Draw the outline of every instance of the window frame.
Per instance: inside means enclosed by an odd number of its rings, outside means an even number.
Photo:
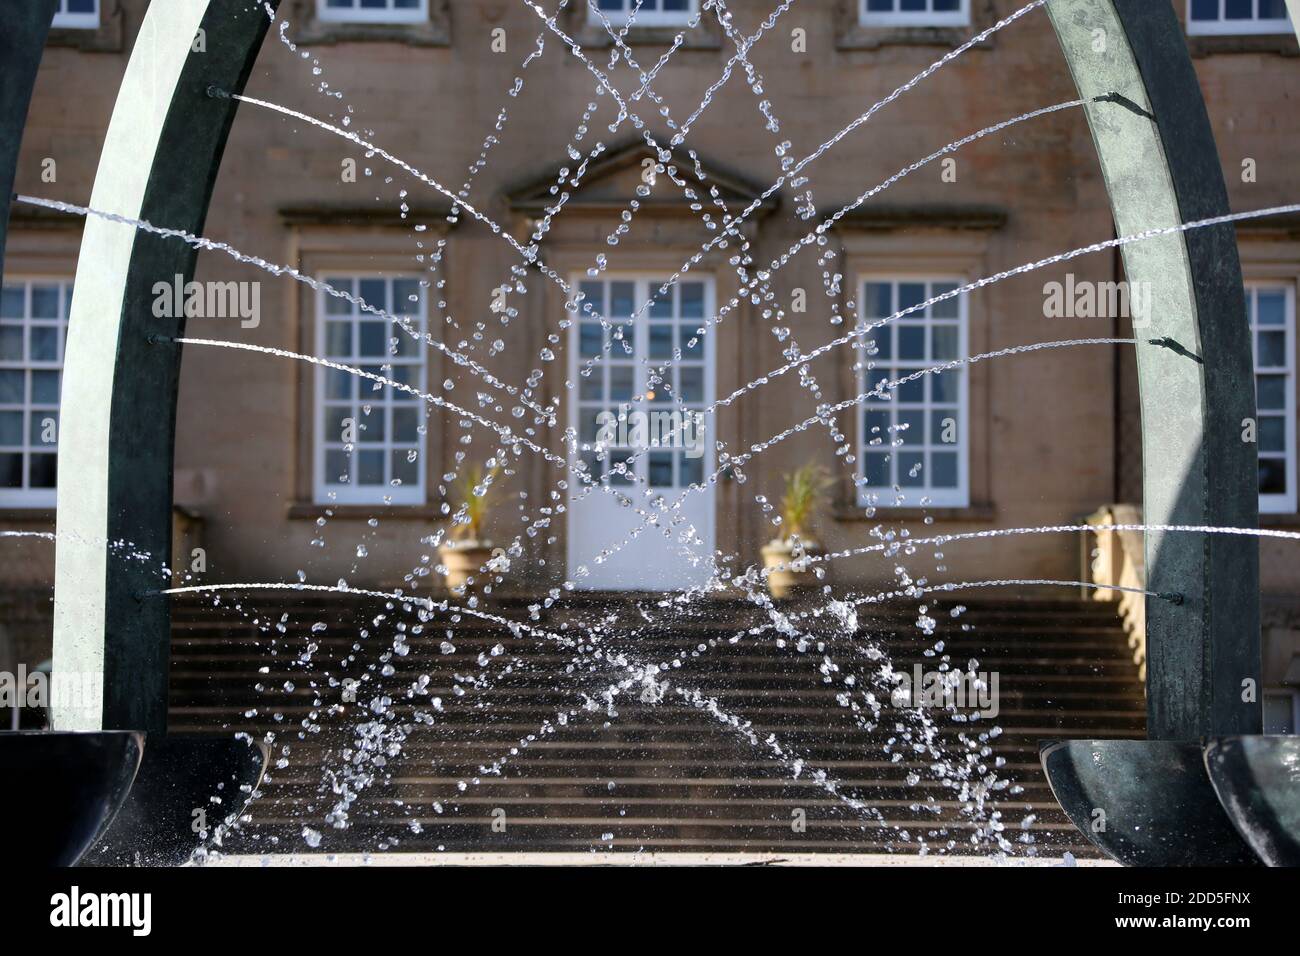
[[[1300,734],[1300,690],[1284,686],[1265,689],[1264,698],[1274,697],[1289,699],[1291,706],[1291,719],[1292,731],[1288,736]],[[1265,733],[1269,732],[1266,727]]]
[[[647,312],[636,317],[633,330],[634,351],[631,357],[616,360],[633,368],[632,395],[642,394],[649,369],[668,363],[671,369],[702,367],[703,399],[697,402],[642,402],[633,409],[649,412],[679,410],[682,406],[706,408],[717,399],[717,362],[716,337],[707,330],[709,316],[714,314],[718,295],[715,275],[711,272],[694,271],[673,283],[673,301],[679,303],[681,284],[699,282],[703,287],[703,317],[698,322],[707,332],[700,337],[701,356],[697,359],[656,358],[649,355],[649,330],[656,320]],[[579,292],[585,284],[599,283],[607,288],[616,282],[628,282],[634,285],[634,313],[669,277],[672,271],[640,270],[608,270],[594,278],[574,270],[570,276],[571,288]],[[608,456],[595,483],[621,489],[635,488],[638,480],[657,493],[680,494],[693,484],[680,482],[682,463],[675,457],[681,453],[674,450],[674,486],[651,486],[649,472],[652,450],[639,450],[634,467],[636,478],[616,481],[611,478]],[[581,417],[590,407],[608,411],[614,399],[609,397],[608,356],[615,353],[612,345],[593,366],[605,369],[600,400],[576,398],[571,403],[571,425],[575,428],[577,437],[571,456],[570,469],[576,469],[576,463],[590,452],[582,449]],[[585,313],[580,305],[569,330],[568,365],[570,380],[577,381],[581,370],[590,357],[581,355],[581,334]],[[708,487],[708,477],[715,466],[715,450],[706,430],[700,462],[703,486]],[[674,348],[680,345],[680,332],[692,320],[676,315],[669,320],[678,334],[674,338]],[[618,400],[617,407],[636,404],[629,401]],[[611,450],[622,453],[626,447],[614,445]],[[716,505],[711,505],[710,520],[714,520]]]
[[[435,420],[425,399],[415,399],[411,406],[420,409],[423,432],[417,431],[417,483],[393,488],[386,480],[377,485],[342,485],[327,480],[326,465],[329,440],[325,432],[327,405],[325,391],[328,368],[317,366],[312,380],[312,463],[311,486],[313,504],[326,507],[355,505],[378,506],[422,506],[428,504],[429,423]],[[314,307],[312,342],[315,356],[352,367],[410,365],[420,369],[414,388],[425,394],[429,391],[429,347],[423,337],[429,333],[429,290],[419,286],[421,296],[419,326],[420,336],[418,362],[407,360],[394,363],[399,357],[387,352],[377,361],[361,361],[358,357],[359,341],[354,343],[352,358],[345,360],[327,353],[327,324],[330,320],[325,303],[335,297],[321,289],[311,297]],[[322,280],[336,288],[339,280],[351,280],[355,285],[365,279],[385,279],[391,297],[393,283],[404,280],[419,283],[424,277],[416,273],[336,268],[329,269]],[[386,457],[398,446],[386,424],[384,440],[364,448],[359,440],[348,455],[350,463],[361,450],[382,450]],[[360,389],[370,387],[371,380],[357,377],[357,399],[347,399],[354,407],[366,404]],[[360,312],[353,305],[348,317],[354,329],[361,316],[380,319],[372,313]],[[372,405],[387,411],[391,403],[385,398],[370,401]],[[391,367],[377,373],[387,378],[394,378]],[[392,319],[384,320],[392,327]],[[344,317],[336,314],[335,321]]]
[[[1249,19],[1233,20],[1226,19],[1226,0],[1218,0],[1219,8],[1219,17],[1212,21],[1192,19],[1192,7],[1194,0],[1186,0],[1186,27],[1188,36],[1248,36],[1288,34],[1292,32],[1292,26],[1288,17],[1284,15],[1281,19],[1259,19],[1258,14],[1260,0],[1252,0],[1256,14]]]
[[[72,294],[73,277],[66,275],[27,273],[6,276],[3,285],[21,285],[26,289],[23,322],[24,358],[17,362],[0,360],[0,370],[21,370],[29,374],[33,371],[58,371],[60,375],[59,398],[55,405],[56,429],[56,441],[54,447],[57,468],[57,437],[61,424],[62,375],[67,343],[67,332]],[[53,325],[63,333],[58,338],[59,358],[53,363],[48,362],[36,365],[27,356],[33,319],[30,314],[30,288],[34,285],[57,285],[60,289],[61,314]],[[0,508],[43,510],[54,509],[57,504],[57,484],[49,488],[33,488],[26,485],[29,479],[28,460],[32,450],[29,413],[33,412],[33,404],[28,398],[28,380],[25,374],[23,402],[19,405],[4,407],[4,411],[22,410],[24,432],[21,452],[23,456],[23,488],[0,488]],[[10,449],[4,449],[4,453],[15,453]]]
[[[700,6],[699,0],[687,0],[688,9],[684,11],[647,10],[643,8],[636,16],[632,23],[633,29],[641,27],[681,27],[689,25],[691,19],[699,14]],[[599,13],[588,5],[587,10],[587,21],[589,25],[603,26],[600,16],[602,13],[612,26],[621,27],[627,25],[631,11],[635,6],[636,0],[621,0],[623,8],[617,11],[599,9]]]
[[[101,26],[102,10],[101,0],[92,0],[94,7],[94,11],[90,13],[79,13],[69,12],[64,9],[68,0],[59,0],[59,9],[55,14],[51,25],[51,29],[77,29],[96,30]]]
[[[932,488],[927,485],[900,489],[905,501],[894,502],[894,481],[884,487],[855,483],[855,501],[858,508],[873,507],[880,509],[936,509],[967,508],[971,506],[970,365],[958,369],[960,375],[957,398],[959,439],[952,450],[957,453],[957,485],[953,488]],[[868,324],[866,288],[869,283],[890,283],[893,288],[891,301],[898,302],[898,286],[909,283],[944,284],[967,285],[968,277],[958,273],[861,271],[855,277],[856,314],[860,329]],[[864,478],[867,451],[889,445],[891,479],[897,477],[898,453],[908,450],[907,446],[892,446],[893,436],[882,436],[882,446],[869,446],[864,413],[873,406],[863,401],[853,408],[857,456],[855,479]],[[969,295],[957,295],[958,358],[970,358]],[[876,362],[876,357],[867,355],[865,349],[855,351],[855,395],[867,392],[867,362]],[[903,360],[891,357],[889,366],[910,371],[940,364],[939,359]],[[927,418],[934,409],[932,400],[927,397],[920,407]],[[929,380],[933,376],[925,376],[926,396],[930,395]],[[884,408],[896,409],[896,397]],[[924,316],[928,329],[933,317]],[[927,442],[922,446],[929,452],[932,443]],[[890,323],[896,327],[908,318]]]
[[[1280,494],[1259,494],[1259,509],[1261,514],[1291,514],[1297,511],[1297,417],[1296,390],[1297,386],[1296,363],[1296,292],[1294,283],[1263,279],[1248,279],[1245,284],[1252,353],[1252,375],[1257,379],[1260,373],[1256,343],[1256,334],[1261,328],[1257,323],[1257,296],[1261,290],[1280,291],[1284,294],[1284,321],[1286,365],[1266,369],[1265,374],[1283,372],[1286,376],[1284,411],[1286,445],[1285,449],[1286,491]],[[1260,416],[1256,409],[1256,440],[1260,438]]]
[[[959,9],[955,11],[943,11],[937,12],[930,9],[923,11],[871,11],[867,9],[868,0],[857,0],[858,25],[865,28],[968,27],[971,23],[971,0],[959,0]],[[933,6],[933,0],[927,0],[927,6]]]
[[[327,0],[316,0],[316,19],[323,24],[376,24],[393,25],[420,24],[429,21],[429,0],[417,0],[418,6],[411,10],[402,10],[386,5],[383,10],[363,9],[358,6],[360,0],[353,0],[354,6],[345,9],[328,7]],[[394,0],[386,0],[386,4],[391,4]]]

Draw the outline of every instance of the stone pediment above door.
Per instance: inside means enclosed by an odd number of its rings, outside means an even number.
[[[544,174],[506,193],[513,212],[536,220],[563,206],[559,216],[612,216],[611,225],[634,200],[639,204],[636,216],[701,218],[706,211],[717,222],[722,212],[719,202],[735,217],[760,196],[769,183],[757,184],[735,173],[705,155],[692,156],[684,150],[673,150],[667,160],[642,140],[634,140],[609,148],[589,162],[579,178],[582,159],[551,168]],[[761,203],[748,218],[752,223],[771,213],[779,204],[779,191]],[[648,167],[655,166],[654,183],[645,194]]]

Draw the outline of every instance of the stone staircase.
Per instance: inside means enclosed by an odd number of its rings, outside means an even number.
[[[991,853],[1010,843],[1013,855],[1097,855],[1058,810],[1037,762],[1038,740],[1059,737],[1142,737],[1145,719],[1142,688],[1118,620],[1108,605],[1074,600],[947,601],[929,610],[931,634],[917,627],[917,605],[860,611],[856,626],[826,613],[803,621],[797,634],[779,635],[761,609],[731,600],[659,607],[662,597],[567,595],[547,608],[528,598],[482,601],[477,610],[536,630],[439,611],[422,624],[415,613],[350,596],[255,593],[235,602],[188,601],[175,605],[170,728],[175,732],[274,734],[271,770],[247,821],[224,841],[226,852],[512,851],[876,852]],[[927,709],[928,728],[871,682],[884,656],[900,671],[951,665],[999,676],[996,719],[969,720],[970,710]],[[884,707],[876,717],[862,692],[873,691]],[[626,688],[610,702],[601,692],[621,680]],[[393,702],[375,715],[370,703],[383,695]]]

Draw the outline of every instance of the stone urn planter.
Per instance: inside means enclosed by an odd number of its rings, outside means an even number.
[[[768,589],[774,598],[783,599],[816,586],[819,581],[812,567],[804,559],[820,551],[815,542],[796,541],[789,539],[774,539],[761,549]]]
[[[457,519],[450,531],[449,537],[439,546],[439,558],[448,588],[454,591],[464,589],[471,578],[475,579],[474,587],[478,587],[495,569],[482,570],[493,557],[492,543],[484,537],[485,523],[490,510],[490,491],[501,470],[497,464],[490,462],[490,469],[471,468],[458,483],[462,502],[457,512]]]
[[[820,552],[820,547],[809,532],[813,517],[825,499],[825,493],[831,482],[825,469],[818,465],[809,463],[784,476],[785,492],[781,501],[778,523],[782,530],[782,537],[774,539],[761,549],[767,586],[773,598],[783,599],[800,590],[815,586],[819,579],[807,558]]]
[[[444,576],[448,589],[457,590],[465,588],[470,578],[476,579],[476,585],[492,572],[482,568],[493,558],[493,549],[490,542],[481,542],[470,540],[447,542],[439,548],[439,560],[446,569]]]

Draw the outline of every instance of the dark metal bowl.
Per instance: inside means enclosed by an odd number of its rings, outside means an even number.
[[[179,865],[185,863],[227,817],[242,812],[265,772],[268,755],[266,747],[245,738],[190,735],[150,735],[134,786],[121,811],[83,859],[81,865]]]
[[[74,865],[116,814],[132,786],[144,746],[144,735],[131,731],[75,732],[41,731],[0,731],[0,825],[7,858],[42,867]]]
[[[1204,759],[1209,778],[1221,803],[1242,837],[1269,866],[1300,867],[1300,736],[1235,736],[1208,738],[1204,745]]]
[[[1096,846],[1118,862],[1132,866],[1251,866],[1259,862],[1227,817],[1206,774],[1199,742],[1132,740],[1047,741],[1040,744],[1040,758],[1055,797],[1076,827]]]

